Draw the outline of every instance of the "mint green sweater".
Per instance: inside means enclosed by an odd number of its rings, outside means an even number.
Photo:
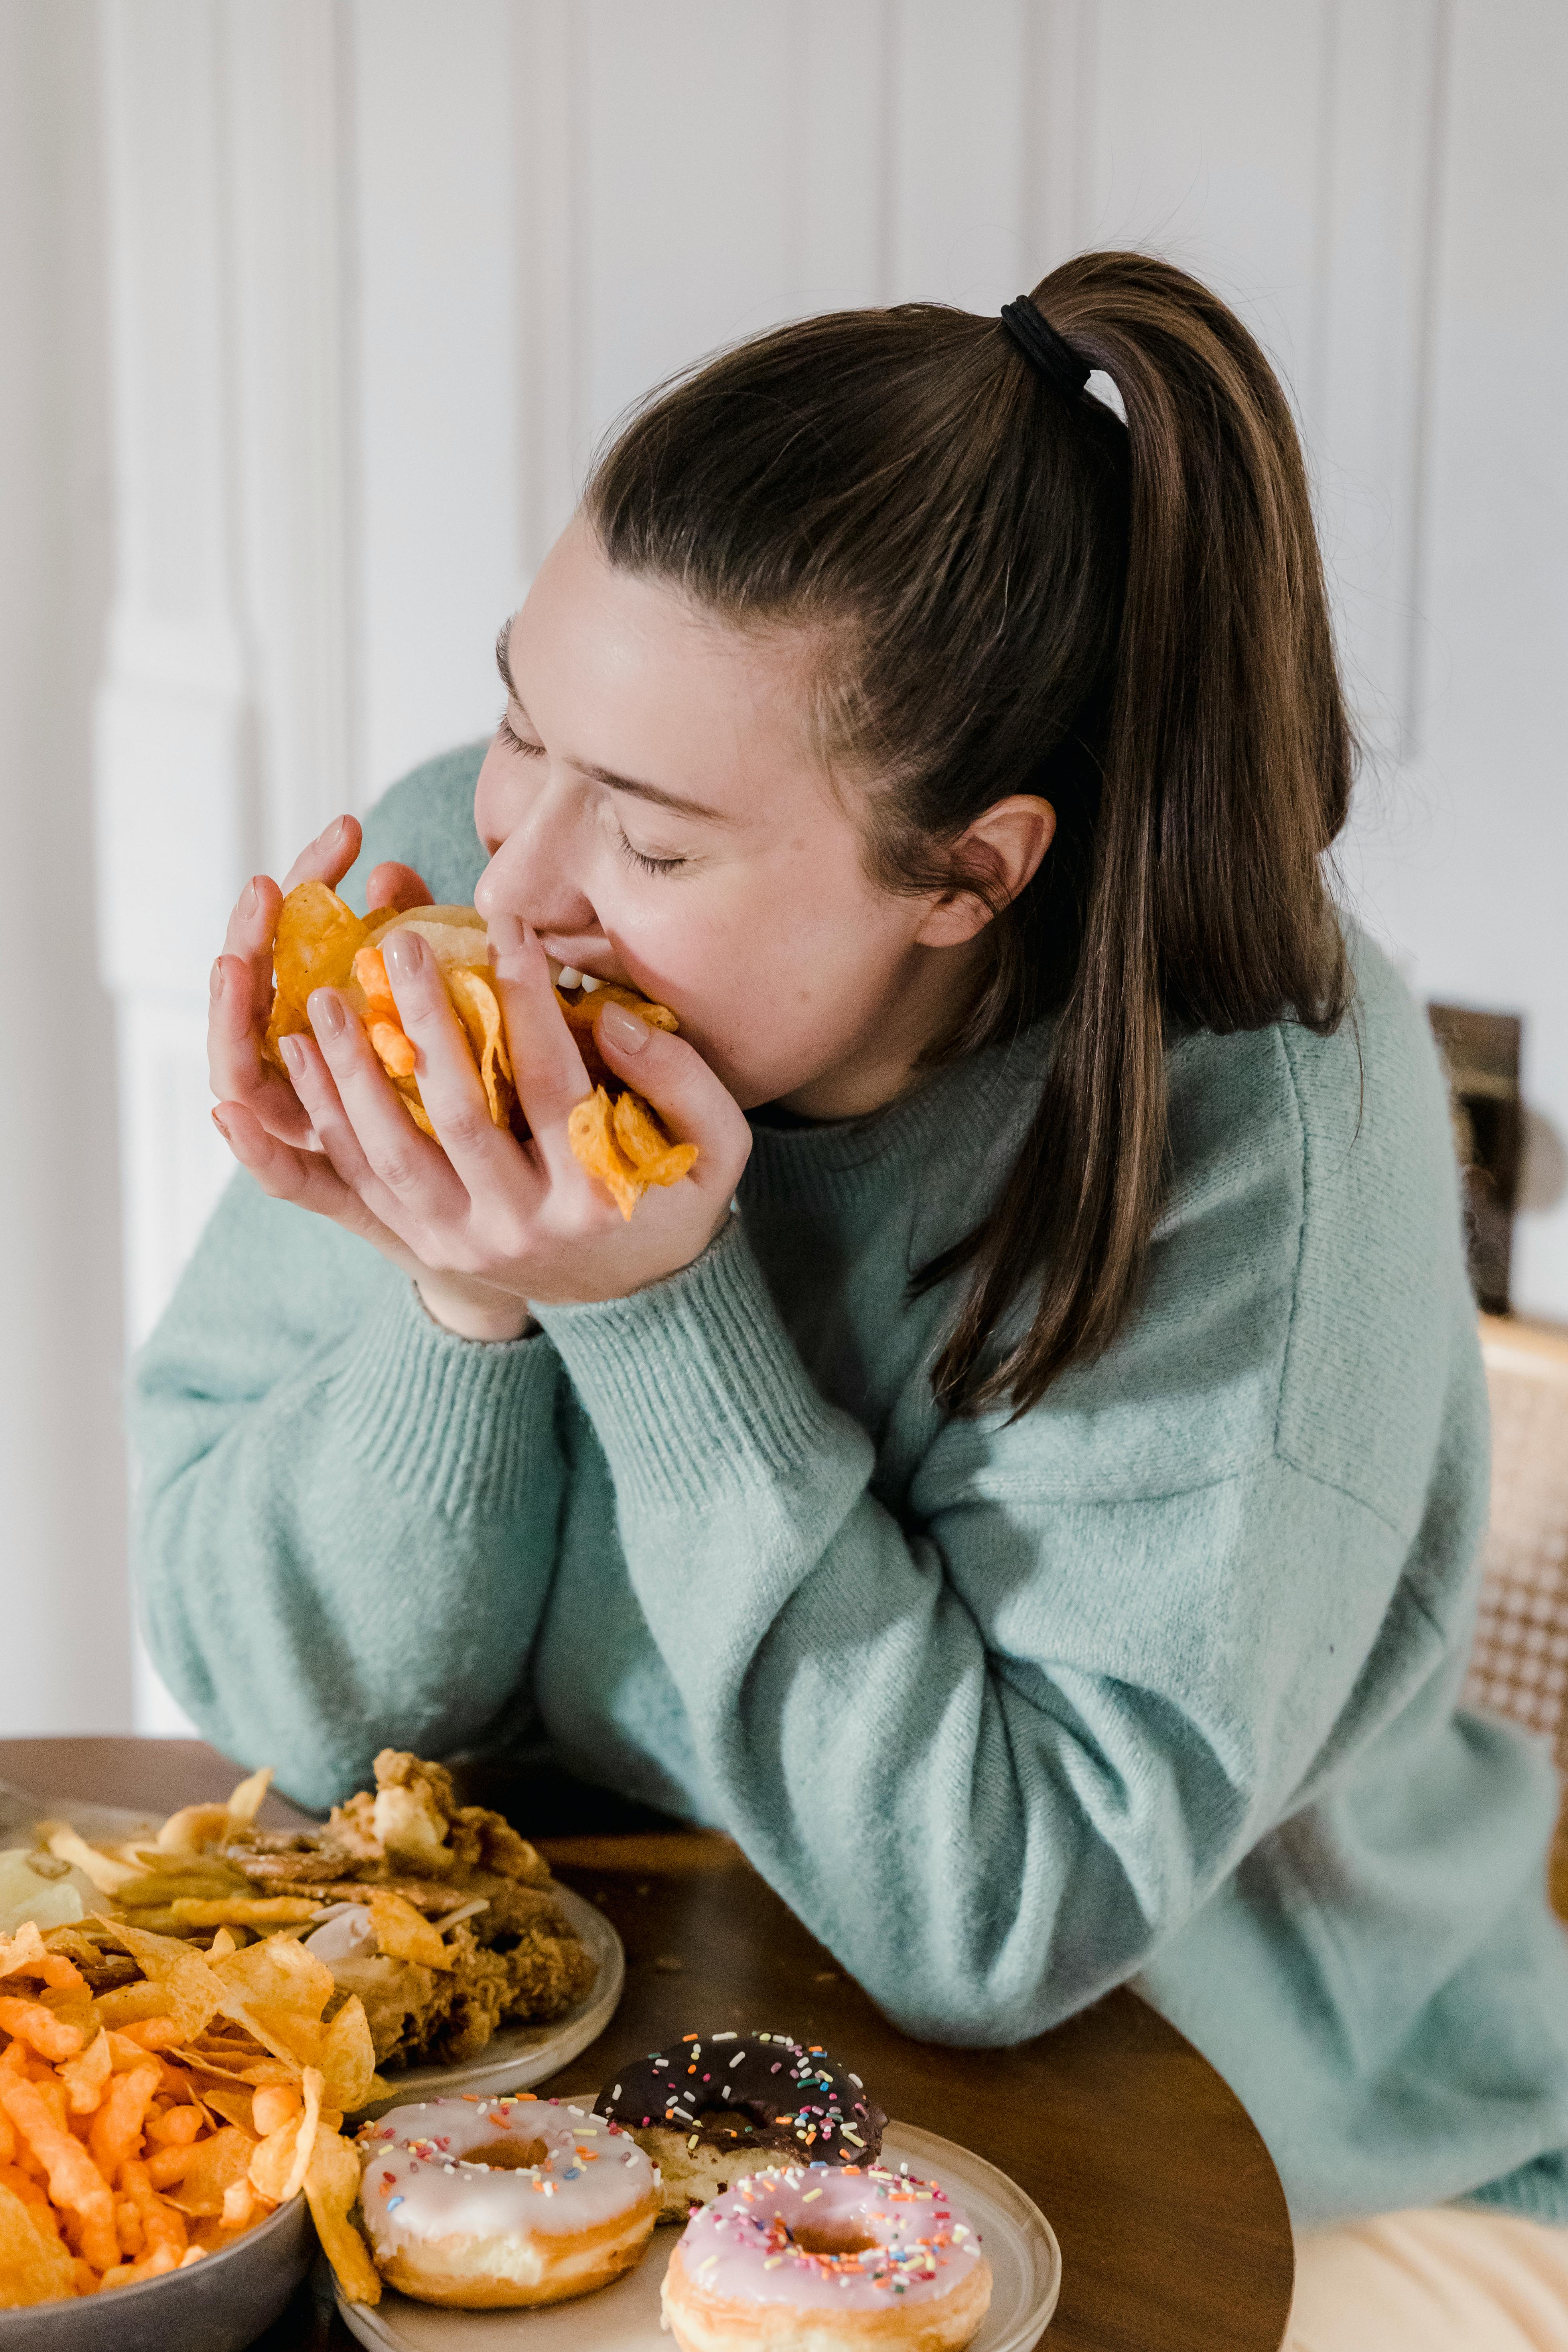
[[[351,1789],[384,1743],[437,1754],[527,1746],[583,1776],[731,1831],[765,1877],[898,2022],[917,2035],[984,2045],[1030,2037],[1129,1979],[1215,2061],[1259,2123],[1300,2221],[1478,2195],[1513,2210],[1568,2222],[1568,1945],[1544,1905],[1542,1858],[1555,1795],[1548,1762],[1514,1733],[1458,1712],[1488,1492],[1486,1411],[1443,1090],[1422,1017],[1382,958],[1359,940],[1356,1018],[1328,1041],[1290,1026],[1179,1042],[1169,1057],[1173,1174],[1139,1308],[1100,1361],[1068,1373],[1022,1419],[944,1420],[928,1378],[952,1292],[910,1300],[908,1275],[969,1224],[1028,1119],[1047,1045],[1039,1032],[963,1063],[879,1117],[826,1129],[758,1128],[735,1218],[692,1267],[625,1301],[541,1311],[542,1335],[490,1346],[447,1335],[369,1247],[236,1182],[139,1367],[140,1586],[154,1657],[205,1733],[317,1805]],[[364,855],[415,863],[441,899],[468,898],[479,867],[470,751],[420,771],[381,803]]]

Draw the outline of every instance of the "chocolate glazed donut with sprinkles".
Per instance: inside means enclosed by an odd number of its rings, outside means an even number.
[[[654,2053],[626,2068],[595,2102],[598,2113],[619,2125],[644,2148],[662,2175],[660,2221],[683,2221],[692,2208],[708,2203],[739,2179],[763,2170],[816,2163],[840,2168],[872,2165],[879,2154],[886,2117],[857,2075],[839,2065],[821,2045],[805,2045],[781,2032],[689,2034],[670,2051]]]

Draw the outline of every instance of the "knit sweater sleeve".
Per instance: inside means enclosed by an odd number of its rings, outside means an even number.
[[[322,1804],[359,1784],[376,1749],[389,1744],[439,1755],[478,1741],[520,1685],[554,1558],[564,1470],[554,1426],[560,1365],[542,1338],[489,1346],[458,1339],[430,1320],[405,1279],[338,1229],[266,1198],[243,1176],[227,1192],[135,1372],[131,1426],[139,1475],[135,1535],[137,1585],[150,1646],[161,1672],[205,1736],[246,1762],[273,1761],[291,1795]]]
[[[1062,1492],[1040,1443],[1041,1417],[951,1423],[931,1450],[900,1518],[875,1496],[872,1443],[809,1381],[738,1220],[703,1258],[669,1283],[610,1305],[546,1310],[542,1317],[611,1464],[622,1543],[641,1609],[681,1697],[716,1805],[753,1861],[846,1967],[908,2031],[954,2042],[1005,2042],[1037,2032],[1135,1971],[1163,1937],[1190,1916],[1286,1808],[1340,1717],[1397,1584],[1404,1542],[1392,1524],[1267,1441],[1198,1485]]]
[[[547,1341],[488,1346],[461,1341],[429,1320],[408,1283],[364,1244],[262,1193],[242,1176],[227,1191],[133,1374],[130,1426],[137,1475],[134,1544],[139,1607],[158,1669],[201,1729],[236,1758],[277,1764],[284,1788],[306,1802],[326,1803],[363,1782],[374,1752],[387,1743],[437,1756],[477,1742],[516,1697],[554,1560],[565,1471],[554,1425],[561,1369]],[[363,856],[344,892],[357,898],[364,872],[385,856],[414,864],[439,898],[468,899],[485,856],[472,824],[473,790],[483,746],[471,746],[425,766],[390,790],[367,822]]]

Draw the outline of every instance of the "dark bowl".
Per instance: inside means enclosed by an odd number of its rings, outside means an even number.
[[[279,2316],[310,2266],[316,2243],[306,2200],[300,2195],[228,2247],[187,2268],[122,2289],[0,2311],[0,2352],[241,2352]]]

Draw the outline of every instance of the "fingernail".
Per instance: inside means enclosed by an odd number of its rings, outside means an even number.
[[[216,1108],[210,1114],[213,1123],[226,1142],[232,1142],[229,1130]]]
[[[325,989],[314,992],[308,1000],[307,1012],[317,1035],[334,1040],[342,1034],[345,1024],[345,1017],[341,1002],[333,992]]]
[[[237,910],[244,918],[253,916],[258,910],[259,904],[259,893],[257,880],[253,877],[247,885],[239,898]]]
[[[297,1080],[304,1068],[304,1052],[301,1040],[297,1034],[289,1034],[279,1038],[279,1050],[290,1077]]]
[[[221,997],[225,983],[225,977],[221,957],[214,961],[210,976],[210,995],[215,1003]]]
[[[425,943],[417,932],[405,929],[396,929],[386,934],[383,947],[384,961],[390,975],[395,980],[413,980],[423,971],[426,950]]]
[[[489,939],[492,958],[517,955],[525,948],[528,935],[521,919],[512,913],[504,913],[492,918],[488,926]]]
[[[640,1050],[649,1037],[649,1027],[640,1017],[623,1005],[612,1001],[605,1006],[599,1017],[602,1032],[608,1042],[622,1051],[629,1053]]]

